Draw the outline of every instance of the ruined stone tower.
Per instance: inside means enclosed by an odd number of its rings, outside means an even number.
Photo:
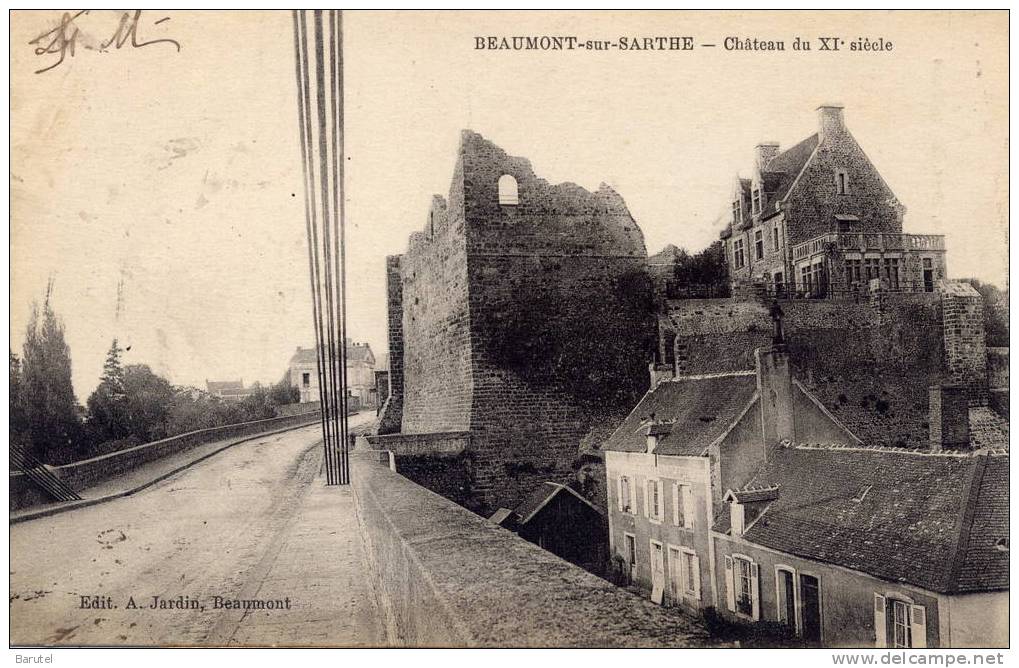
[[[604,183],[594,194],[572,183],[552,185],[536,176],[527,160],[512,156],[474,132],[464,131],[448,197],[434,196],[423,231],[412,234],[406,254],[387,259],[393,397],[383,416],[382,429],[407,435],[459,434],[465,444],[459,461],[443,465],[462,467],[469,503],[481,510],[514,505],[542,481],[568,477],[580,442],[600,415],[634,405],[648,385],[646,364],[654,336],[644,238],[621,197]]]

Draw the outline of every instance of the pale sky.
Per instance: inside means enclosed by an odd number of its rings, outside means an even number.
[[[974,276],[1003,286],[1007,278],[1007,13],[614,13],[403,13],[348,13],[345,18],[349,328],[380,355],[386,348],[384,256],[405,251],[408,234],[423,227],[431,194],[447,192],[461,128],[474,129],[515,155],[527,156],[540,177],[594,188],[606,181],[624,197],[653,254],[669,242],[697,251],[716,238],[735,173],[749,174],[754,144],[773,139],[787,147],[816,131],[816,107],[823,102],[842,102],[848,126],[906,208],[905,232],[946,234],[950,277]],[[203,385],[205,379],[279,380],[295,347],[313,343],[303,207],[296,118],[292,28],[289,12],[143,12],[140,39],[173,38],[182,50],[163,43],[102,53],[82,48],[51,72],[32,74],[55,59],[36,56],[28,42],[56,24],[60,12],[14,12],[11,23],[12,156],[11,348],[20,352],[31,299],[43,297],[47,276],[55,278],[54,306],[65,322],[79,401],[95,387],[112,337],[131,347],[126,362],[148,364],[175,383]],[[474,50],[475,35],[545,35],[614,40],[618,36],[691,35],[699,45],[738,36],[786,40],[786,52],[752,53],[699,48],[691,52],[491,52]],[[891,53],[818,53],[816,36],[883,37],[895,46]],[[82,41],[104,39],[116,28],[117,14],[99,11],[82,20]],[[787,50],[797,35],[814,39],[811,53]]]

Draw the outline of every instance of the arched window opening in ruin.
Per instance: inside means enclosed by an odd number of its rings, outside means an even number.
[[[507,174],[500,177],[498,183],[499,205],[518,205],[518,188],[516,179],[512,176]]]

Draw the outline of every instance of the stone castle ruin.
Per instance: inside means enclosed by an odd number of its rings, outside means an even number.
[[[482,510],[514,506],[543,481],[568,478],[581,441],[603,414],[634,405],[648,386],[647,362],[653,352],[655,333],[643,235],[622,198],[604,183],[595,193],[571,183],[553,185],[536,176],[528,160],[511,156],[475,132],[464,131],[448,197],[434,196],[422,231],[412,234],[406,254],[387,258],[389,312],[390,396],[382,412],[377,442],[399,454],[405,474],[471,508]]]

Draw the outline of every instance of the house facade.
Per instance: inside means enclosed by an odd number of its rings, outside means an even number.
[[[766,290],[779,295],[825,297],[866,292],[876,286],[893,291],[934,291],[937,280],[946,276],[944,237],[940,235],[903,234],[904,208],[847,128],[842,105],[819,106],[819,131],[783,152],[775,142],[763,142],[756,147],[752,178],[736,178],[731,199],[731,219],[721,233],[733,290]]]
[[[720,591],[719,610],[736,623],[773,622],[809,644],[837,647],[930,648],[942,647],[1000,647],[1008,645],[1007,453],[938,452],[786,443],[742,490],[728,490],[712,534]]]
[[[368,343],[355,342],[346,338],[346,376],[348,399],[352,398],[357,402],[357,407],[374,407],[378,398],[374,371],[375,358]],[[319,401],[319,385],[316,349],[299,347],[289,361],[289,378],[291,386],[300,389],[300,403]]]
[[[923,450],[871,446],[863,442],[792,376],[786,347],[781,343],[757,350],[755,371],[661,378],[604,444],[611,552],[637,585],[656,602],[696,609],[712,608],[733,624],[782,632],[804,644],[837,647],[950,647],[1006,645],[1008,608],[1007,439],[970,429],[971,410],[961,387],[935,386],[930,391],[931,446]]]

